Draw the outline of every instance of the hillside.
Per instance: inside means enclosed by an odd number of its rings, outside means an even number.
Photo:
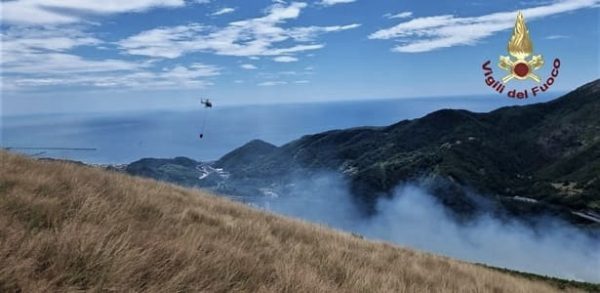
[[[600,111],[600,80],[584,86],[552,102],[520,107],[507,107],[488,113],[474,113],[463,110],[440,110],[419,119],[404,121],[387,127],[338,130],[307,136],[282,146],[267,156],[263,154],[251,163],[241,162],[235,169],[229,168],[234,178],[246,178],[254,176],[264,178],[275,177],[302,169],[326,169],[343,171],[351,180],[356,196],[369,198],[378,193],[391,191],[398,183],[429,177],[471,188],[480,193],[506,197],[525,196],[547,203],[576,210],[585,209],[600,211],[600,120],[597,115]],[[461,201],[458,197],[445,197],[446,203],[453,207],[453,201]],[[215,166],[225,165],[221,160]],[[455,205],[465,206],[462,202]]]
[[[550,102],[523,106],[506,107],[487,113],[475,113],[464,110],[440,110],[418,119],[402,121],[386,127],[366,127],[330,131],[306,136],[279,147],[260,141],[254,141],[235,150],[210,166],[227,171],[227,178],[213,177],[209,180],[187,180],[181,176],[171,176],[169,181],[190,186],[211,186],[219,192],[241,195],[257,194],[261,190],[282,188],[300,176],[305,177],[323,170],[342,174],[349,182],[352,192],[367,212],[372,211],[374,203],[380,195],[389,195],[397,185],[409,182],[420,182],[427,188],[458,216],[468,217],[483,209],[468,193],[475,193],[494,203],[493,211],[501,216],[509,215],[523,217],[531,215],[549,214],[559,216],[589,227],[597,227],[600,220],[600,171],[600,80],[596,80]],[[158,173],[148,176],[159,180],[169,176],[170,171],[153,169]],[[574,215],[576,213],[596,214],[596,222]],[[178,165],[170,160],[162,160],[159,164]],[[131,168],[130,174],[147,176]],[[137,167],[146,165],[140,161],[132,164]],[[491,212],[487,204],[484,212]],[[525,198],[525,202],[514,199]]]
[[[558,288],[548,283],[445,258],[380,243],[370,242],[351,235],[266,213],[198,191],[90,167],[56,161],[37,161],[0,151],[1,172],[0,177],[0,292],[35,292],[89,290],[117,291],[184,292],[257,292],[332,292],[475,291],[514,292],[553,292]]]

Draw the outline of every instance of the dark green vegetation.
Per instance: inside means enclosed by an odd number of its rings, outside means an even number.
[[[260,141],[252,141],[212,164],[216,168],[222,168],[232,175],[227,179],[206,181],[194,179],[178,168],[188,168],[187,163],[175,166],[172,161],[163,161],[159,165],[136,162],[127,169],[129,173],[163,179],[194,186],[211,186],[220,191],[240,194],[253,193],[260,187],[284,185],[298,175],[305,176],[317,170],[328,170],[343,174],[348,179],[353,194],[370,210],[376,196],[389,195],[399,183],[420,182],[442,201],[459,215],[470,215],[479,208],[482,201],[490,203],[497,209],[518,215],[547,213],[556,214],[589,224],[594,223],[572,215],[571,211],[600,212],[600,79],[551,102],[525,106],[504,107],[489,113],[475,113],[463,110],[439,110],[419,119],[407,120],[385,127],[365,127],[332,131],[306,136],[279,147]],[[528,199],[515,201],[515,196]]]
[[[170,160],[148,158],[140,160],[130,164],[126,168],[126,172],[129,173],[164,181],[173,182],[186,186],[194,186],[198,184],[199,180],[198,181],[199,172],[196,168],[200,163],[188,158],[182,157],[178,157]]]

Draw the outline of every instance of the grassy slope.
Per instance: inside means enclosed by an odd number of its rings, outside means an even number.
[[[478,266],[380,243],[371,242],[321,227],[261,212],[240,204],[197,191],[92,168],[57,162],[40,162],[0,151],[0,292],[65,291],[83,289],[99,289],[117,291],[151,291],[158,292],[193,291],[228,292],[234,291],[353,292],[453,291],[470,292],[492,291],[519,292],[553,292],[555,288],[546,283],[500,272]]]

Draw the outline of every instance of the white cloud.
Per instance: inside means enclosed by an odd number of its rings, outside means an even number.
[[[260,86],[264,86],[263,87],[269,86],[273,86],[284,85],[288,83],[284,81],[265,81],[267,82],[263,82],[256,85]]]
[[[3,22],[7,23],[26,24],[61,24],[78,22],[83,20],[81,16],[85,14],[108,14],[144,11],[156,7],[180,7],[185,5],[184,0],[130,0],[126,1],[118,0],[105,0],[101,1],[93,0],[71,0],[67,1],[61,0],[16,0],[12,1],[2,1],[2,12]]]
[[[324,47],[324,45],[320,44],[315,44],[311,45],[297,45],[292,47],[275,49],[271,49],[267,51],[266,51],[264,55],[269,56],[287,54],[300,52],[314,50],[320,49]]]
[[[561,39],[565,39],[569,38],[569,36],[563,35],[551,35],[549,36],[548,36],[544,39],[553,40]]]
[[[269,81],[276,80],[284,80],[290,78],[300,79],[304,79],[308,78],[306,76],[312,75],[315,73],[312,71],[306,70],[303,70],[299,71],[290,71],[268,72],[259,72],[255,75],[263,80]]]
[[[293,76],[298,75],[298,72],[294,71],[282,71],[278,73],[278,74],[286,76]]]
[[[290,56],[279,56],[272,59],[276,62],[287,63],[294,62],[298,61],[298,58]]]
[[[157,72],[148,70],[135,72],[130,74],[120,75],[110,75],[100,80],[105,83],[104,87],[128,87],[134,89],[170,89],[193,88],[203,88],[213,83],[204,78],[219,75],[219,67],[197,63],[189,66],[177,65]],[[94,86],[103,86],[96,82]]]
[[[217,11],[216,11],[211,14],[213,16],[217,16],[232,13],[236,11],[236,8],[226,7],[221,9]]]
[[[311,41],[316,37],[321,34],[333,32],[337,32],[357,28],[361,26],[360,24],[351,24],[349,25],[326,26],[324,27],[314,26],[293,28],[288,31],[288,34],[294,39],[298,41]]]
[[[75,29],[55,28],[9,28],[2,36],[2,58],[0,62],[4,74],[8,73],[21,74],[45,72],[50,73],[98,72],[107,71],[135,70],[142,65],[120,60],[109,59],[101,60],[88,60],[76,55],[68,54],[68,51],[78,47],[100,45],[102,41]]]
[[[106,72],[123,71],[133,71],[145,67],[145,64],[113,59],[95,60],[85,59],[76,55],[61,53],[47,53],[43,54],[31,54],[22,56],[17,60],[12,60],[3,64],[3,74],[37,74],[41,73],[45,75],[59,75],[81,73]]]
[[[34,90],[48,86],[65,86],[72,87],[76,86],[102,88],[129,88],[133,90],[162,89],[203,88],[212,84],[206,77],[219,75],[219,68],[210,65],[198,64],[193,64],[189,66],[177,65],[170,68],[166,68],[161,71],[156,71],[149,68],[140,68],[136,70],[117,71],[111,70],[100,72],[81,71],[56,73],[49,75],[45,73],[40,74],[18,75],[9,76],[4,78],[3,90]]]
[[[249,70],[254,70],[258,68],[255,65],[251,64],[243,64],[239,66],[241,67],[241,68]]]
[[[80,47],[102,45],[102,41],[75,29],[41,27],[33,28],[22,28],[14,27],[6,30],[2,35],[2,57],[0,64],[2,71],[2,90],[18,91],[35,89],[40,87],[55,86],[113,87],[146,88],[161,88],[204,87],[211,83],[204,79],[219,74],[220,69],[214,66],[197,63],[187,66],[176,65],[162,70],[156,70],[154,60],[140,61],[134,61],[114,59],[89,59],[69,52]]]
[[[370,39],[376,39],[385,40],[392,39],[401,43],[392,49],[393,51],[410,53],[425,52],[448,47],[467,45],[473,45],[482,39],[490,36],[500,31],[509,29],[513,27],[517,11],[494,13],[476,17],[457,17],[453,15],[444,15],[416,18],[389,28],[377,31],[369,36]],[[534,20],[553,15],[585,8],[595,7],[600,4],[600,0],[561,0],[548,5],[529,8],[521,10],[527,21]]]
[[[209,27],[198,24],[191,24],[173,27],[164,27],[148,30],[120,41],[119,46],[129,54],[165,58],[175,58],[191,52],[207,52],[221,55],[247,57],[288,55],[293,53],[321,49],[325,45],[311,42],[318,34],[340,31],[355,28],[359,24],[354,24],[346,26],[312,27],[299,27],[285,28],[281,27],[289,20],[296,19],[307,5],[299,2],[294,2],[287,5],[275,4],[268,8],[265,15],[261,17],[232,22],[223,28]]]
[[[42,5],[40,0],[18,0],[2,3],[4,9],[7,3],[11,11],[30,17],[32,13],[45,14],[44,17],[25,21],[12,18],[8,26],[2,33],[2,90],[28,90],[43,89],[47,87],[78,88],[100,87],[105,88],[115,87],[136,89],[145,88],[170,88],[203,87],[210,85],[212,77],[220,74],[220,68],[206,64],[178,65],[160,59],[173,59],[190,52],[205,52],[219,55],[242,56],[257,60],[263,56],[269,56],[279,62],[292,62],[298,60],[294,55],[301,52],[321,49],[325,46],[314,41],[318,35],[356,28],[358,24],[319,27],[315,26],[308,27],[286,26],[287,22],[298,17],[307,4],[303,3],[275,4],[266,9],[263,16],[232,22],[223,27],[207,26],[195,23],[170,27],[161,27],[143,32],[116,43],[106,42],[82,30],[88,26],[72,25],[87,15],[140,11],[160,6],[172,7],[198,1],[184,0],[134,0],[124,3],[111,0],[104,2],[80,0],[65,1],[49,0]],[[116,55],[106,58],[84,52],[90,50],[112,50],[116,47],[130,54],[151,57],[146,59],[120,57]],[[275,77],[260,86],[288,84]],[[245,69],[257,68],[250,63],[239,65]],[[86,51],[78,51],[87,46]]]
[[[63,52],[79,46],[87,46],[100,45],[102,41],[90,35],[75,29],[46,27],[36,28],[27,28],[11,27],[3,32],[2,37],[2,42],[3,62],[6,62],[6,58],[11,59],[23,54],[28,54],[36,52],[48,51]]]
[[[307,84],[311,82],[308,80],[298,80],[293,82],[296,84]]]
[[[205,31],[207,28],[198,24],[186,25],[156,29],[145,31],[120,42],[119,45],[126,50],[129,54],[147,56],[167,58],[176,58],[182,55],[186,50],[191,50],[194,45],[191,39],[197,35]]]
[[[412,12],[408,11],[404,12],[402,12],[394,14],[388,13],[384,15],[385,18],[392,19],[399,19],[408,18],[412,16],[413,14]]]
[[[343,4],[355,2],[357,0],[320,0],[322,1],[318,3],[324,6],[332,6],[338,4]]]

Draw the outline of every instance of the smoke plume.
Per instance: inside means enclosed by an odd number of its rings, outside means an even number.
[[[289,185],[285,194],[257,199],[253,203],[268,210],[360,234],[368,238],[391,242],[416,249],[472,262],[484,263],[489,265],[562,278],[596,283],[600,282],[600,245],[599,240],[558,219],[541,217],[535,229],[516,220],[511,222],[501,221],[490,215],[483,215],[467,223],[458,223],[436,199],[422,188],[416,185],[397,186],[393,197],[379,199],[376,205],[377,211],[372,217],[365,217],[352,199],[348,186],[338,175],[321,174],[309,179],[299,178]]]

